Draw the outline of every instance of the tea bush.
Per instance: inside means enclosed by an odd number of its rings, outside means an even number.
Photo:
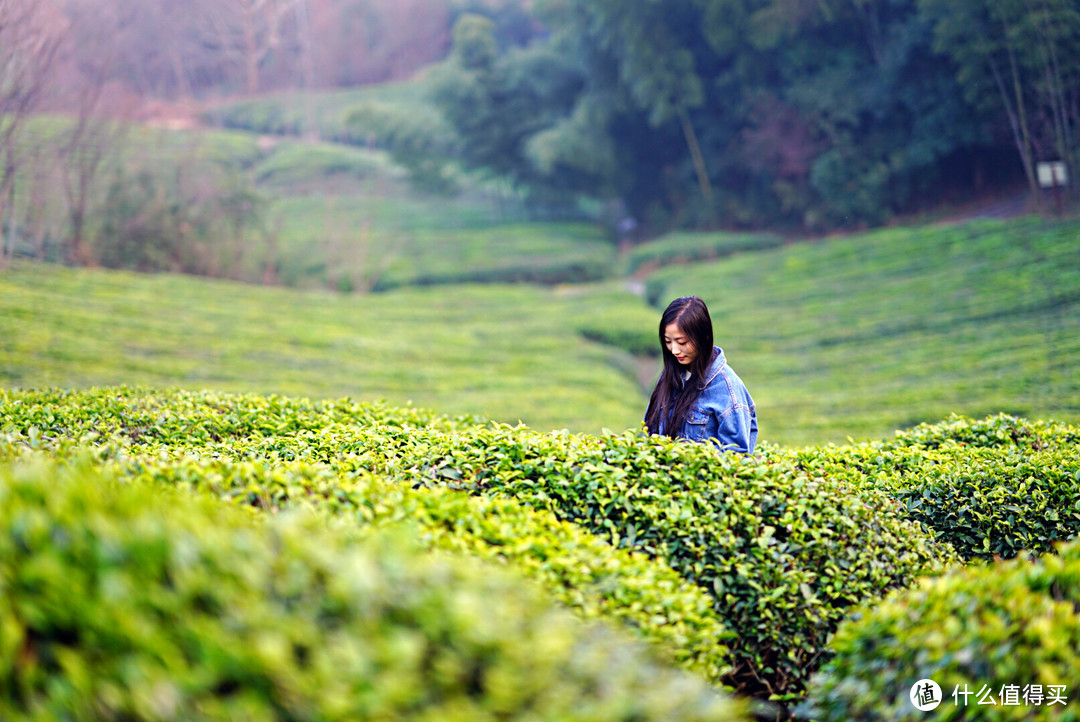
[[[626,255],[626,273],[634,273],[640,269],[722,258],[740,252],[768,250],[783,244],[784,238],[773,234],[746,234],[722,232],[699,233],[675,232],[636,246]],[[657,299],[650,294],[650,302],[655,303]]]
[[[898,434],[894,440],[860,445],[799,450],[789,455],[799,467],[858,485],[884,489],[903,506],[907,517],[931,529],[939,540],[950,542],[965,559],[1015,556],[1021,551],[1048,552],[1054,543],[1080,535],[1080,429],[1060,423],[1031,422],[1002,414],[977,421],[957,416],[937,424],[925,424]]]
[[[413,435],[419,426],[448,429],[471,422],[436,418],[424,412],[343,401],[316,403],[272,397],[177,394],[142,395],[128,389],[95,394],[25,393],[15,395],[18,404],[0,404],[0,460],[22,458],[34,450],[53,459],[80,460],[89,451],[100,465],[127,479],[209,493],[221,499],[272,513],[299,505],[353,523],[361,533],[402,523],[418,525],[417,537],[429,546],[456,550],[510,564],[539,582],[550,594],[584,618],[601,618],[622,623],[666,658],[719,684],[731,668],[725,640],[730,636],[712,609],[711,597],[660,561],[614,547],[575,526],[508,500],[485,499],[447,490],[413,491],[403,484],[380,480],[363,471],[375,463],[371,450],[388,460],[387,440]]]
[[[718,684],[730,670],[730,657],[723,640],[731,637],[715,614],[709,596],[661,562],[638,553],[615,548],[572,524],[558,521],[553,515],[527,508],[510,500],[479,498],[446,489],[416,490],[369,476],[342,475],[323,466],[298,463],[278,465],[259,462],[194,461],[189,459],[160,464],[152,461],[129,468],[135,478],[214,494],[220,498],[270,512],[301,505],[356,524],[361,533],[401,524],[414,525],[417,539],[431,547],[458,551],[509,564],[540,583],[551,595],[585,619],[600,618],[624,624],[669,660]]]
[[[372,540],[361,546],[312,517],[280,516],[257,524],[220,505],[137,484],[118,485],[107,475],[53,465],[0,466],[0,717],[7,720],[62,719],[648,720],[736,718],[740,712],[699,681],[658,664],[602,627],[583,627],[513,577],[448,556],[430,557],[405,549],[402,540]]]
[[[715,453],[707,447],[629,433],[594,436],[552,433],[343,399],[335,401],[114,388],[83,391],[0,391],[0,461],[32,457],[90,461],[117,478],[210,494],[267,518],[297,506],[312,509],[358,537],[411,523],[414,537],[429,548],[457,550],[519,569],[581,617],[615,620],[633,629],[665,658],[749,696],[796,702],[812,674],[832,655],[831,634],[853,609],[869,609],[881,597],[960,561],[949,539],[968,557],[1052,544],[1051,530],[1060,540],[1075,534],[1077,428],[1000,416],[974,420],[957,417],[908,430],[882,442],[788,450],[765,443],[754,457]],[[951,513],[967,525],[928,528]]]
[[[1060,555],[1025,556],[1006,562],[955,569],[939,578],[926,580],[874,607],[865,609],[841,626],[831,644],[837,655],[813,681],[802,713],[814,719],[843,721],[921,719],[928,714],[915,709],[909,700],[909,690],[917,680],[929,678],[938,683],[944,696],[934,719],[1043,720],[1078,720],[1076,683],[1080,676],[1080,549],[1076,542],[1060,547]],[[1065,704],[1048,701],[1055,692],[1064,696]]]
[[[519,500],[579,524],[622,548],[637,549],[660,559],[713,596],[716,612],[737,638],[731,642],[736,664],[730,683],[742,693],[784,699],[795,698],[826,652],[827,640],[848,607],[897,588],[956,559],[948,545],[935,545],[918,524],[900,519],[899,505],[877,490],[806,476],[786,464],[716,452],[705,446],[627,435],[592,438],[497,427],[474,429],[449,435],[434,431],[424,443],[413,437],[398,462],[417,471],[425,485],[443,485]]]

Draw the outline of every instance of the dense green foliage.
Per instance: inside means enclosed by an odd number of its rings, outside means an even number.
[[[1080,670],[1080,585],[1080,545],[1074,542],[1060,548],[1059,554],[1018,558],[1009,562],[956,569],[939,578],[926,581],[860,613],[841,626],[832,643],[836,657],[813,682],[805,712],[812,719],[843,721],[924,719],[927,713],[916,710],[909,701],[909,690],[916,680],[931,679],[940,685],[944,699],[933,714],[936,719],[1039,720],[1076,720],[1076,680]]]
[[[1049,551],[1054,543],[1080,535],[1080,457],[1077,453],[1080,441],[1076,428],[1057,424],[1037,424],[1003,415],[976,422],[962,418],[932,426],[923,425],[898,435],[895,440],[839,448],[827,447],[804,449],[794,453],[798,466],[830,477],[885,490],[906,509],[908,517],[935,531],[937,538],[948,542],[965,558],[1013,557],[1023,550],[1038,552]]]
[[[882,511],[891,505],[884,493],[804,475],[784,464],[717,453],[709,447],[668,441],[644,441],[630,434],[599,439],[533,434],[504,428],[435,436],[429,444],[411,436],[403,464],[416,466],[434,484],[523,499],[582,525],[619,546],[642,550],[665,559],[674,569],[715,596],[717,613],[738,637],[731,642],[737,663],[732,682],[742,691],[783,697],[798,692],[823,652],[827,639],[848,606],[901,585],[953,558],[951,551],[928,544],[919,526]]]
[[[1075,51],[1080,19],[1073,2],[968,2],[962,12],[938,0],[898,0],[887,3],[800,3],[789,0],[660,0],[555,0],[540,3],[538,11],[553,30],[549,42],[578,63],[583,83],[568,113],[544,137],[552,155],[567,169],[597,169],[650,227],[720,222],[754,227],[792,225],[813,229],[883,221],[896,214],[1022,179],[1037,158],[1062,157],[1076,163],[1080,122],[1076,105],[1080,59]]]
[[[1074,512],[1080,501],[1080,428],[1001,416],[920,426],[884,442],[789,450],[765,444],[757,456],[719,455],[708,447],[630,434],[594,436],[548,433],[348,400],[320,401],[284,397],[103,388],[85,391],[0,391],[0,463],[24,465],[39,460],[98,470],[109,480],[210,495],[265,517],[298,507],[317,513],[342,539],[364,538],[397,527],[421,545],[505,563],[527,576],[582,617],[623,623],[651,645],[653,654],[748,695],[795,703],[813,673],[833,656],[832,632],[854,611],[863,618],[887,591],[909,587],[921,575],[960,563],[947,539],[968,557],[984,550],[1046,549],[1051,541],[1076,538],[1080,523]],[[958,534],[942,534],[935,521],[960,509],[975,521]],[[994,626],[970,634],[970,645],[996,645],[1002,639]],[[938,603],[916,597],[902,619],[915,619]],[[977,586],[971,597],[979,608],[1003,595]],[[869,636],[877,645],[886,639],[875,626]],[[915,646],[895,644],[897,660]],[[1052,537],[1047,535],[1053,513],[1060,514]],[[954,492],[943,497],[924,493],[927,489]],[[862,682],[840,682],[841,691]]]
[[[828,637],[849,606],[877,597],[955,559],[949,547],[936,545],[881,492],[804,473],[782,459],[718,455],[710,448],[629,434],[589,437],[436,418],[416,410],[400,413],[378,406],[208,394],[157,394],[105,389],[91,392],[6,393],[0,406],[0,422],[11,454],[34,448],[53,456],[71,456],[80,443],[91,445],[98,460],[138,477],[211,492],[223,498],[271,511],[297,502],[365,523],[410,518],[458,539],[457,547],[486,549],[525,566],[573,606],[630,622],[679,662],[751,694],[796,697],[825,654]],[[598,579],[576,566],[606,569],[598,560],[603,550],[543,512],[530,520],[511,500],[540,509],[592,532],[622,552],[609,553],[616,566]],[[366,472],[425,489],[428,499],[361,478]],[[447,493],[446,486],[493,498],[467,503]],[[632,580],[636,569],[657,586],[647,590]],[[648,565],[638,552],[659,561],[659,566]],[[701,607],[701,593],[709,595],[712,604]]]
[[[358,547],[345,529],[328,529],[314,517],[280,517],[257,524],[223,507],[143,485],[117,484],[113,477],[51,464],[0,466],[0,709],[3,718],[256,719],[579,720],[711,719],[736,713],[731,705],[715,697],[704,684],[655,663],[602,628],[582,628],[517,579],[490,567],[409,551],[405,537]]]
[[[471,426],[471,419],[443,419],[415,409],[404,410],[344,401],[316,404],[292,399],[188,394],[153,396],[119,389],[93,394],[42,393],[13,395],[0,413],[0,460],[44,453],[54,459],[84,461],[82,442],[92,441],[96,461],[127,480],[163,484],[271,512],[301,506],[349,522],[363,533],[403,523],[419,525],[417,537],[431,546],[509,562],[542,583],[549,593],[582,615],[623,621],[677,662],[717,682],[730,668],[724,639],[728,636],[713,612],[710,598],[661,562],[613,547],[571,525],[507,500],[482,499],[445,491],[414,491],[401,483],[384,482],[364,472],[378,460],[386,468],[384,447],[396,433],[414,433],[417,428],[449,430]]]

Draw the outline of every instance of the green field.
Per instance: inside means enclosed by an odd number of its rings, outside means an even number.
[[[675,295],[698,294],[709,304],[717,338],[756,396],[766,437],[806,443],[886,434],[889,430],[958,413],[977,416],[996,412],[1076,421],[1080,415],[1080,227],[1075,223],[1052,223],[1029,219],[1008,222],[986,221],[959,225],[896,229],[793,245],[762,253],[747,253],[718,262],[664,268],[648,278],[648,296],[660,302]]]
[[[0,383],[8,387],[77,387],[106,384],[138,384],[160,387],[205,388],[298,395],[317,398],[385,399],[399,405],[409,402],[447,412],[476,414],[514,423],[520,420],[540,429],[568,427],[576,431],[629,427],[639,418],[643,398],[632,357],[622,350],[583,339],[576,328],[588,326],[588,302],[620,306],[618,323],[629,328],[652,323],[652,314],[631,294],[604,287],[583,289],[581,293],[499,285],[405,290],[359,297],[323,292],[258,287],[171,275],[150,275],[84,270],[25,263],[0,276]]]
[[[296,97],[282,95],[219,107],[213,119],[245,129],[178,132],[142,127],[131,129],[121,167],[152,164],[246,180],[264,203],[264,224],[274,232],[274,288],[163,275],[141,276],[20,261],[0,276],[0,385],[23,388],[128,384],[386,400],[536,426],[584,431],[636,428],[658,368],[656,330],[660,309],[674,296],[701,295],[711,307],[717,339],[757,400],[762,439],[785,444],[808,444],[890,436],[894,430],[959,414],[979,416],[1001,412],[1074,422],[1080,415],[1080,222],[1030,218],[887,229],[841,237],[796,240],[768,234],[676,232],[618,252],[599,222],[527,223],[513,193],[488,180],[463,177],[463,193],[453,198],[419,193],[385,150],[259,133],[290,133],[291,129],[225,119],[235,113],[259,116],[301,112]],[[315,97],[321,117],[336,117],[358,104],[379,102],[406,114],[427,106],[419,82]],[[260,281],[268,241],[260,241],[234,276]],[[43,143],[64,125],[57,118],[42,118],[27,132]]]
[[[0,276],[0,378],[6,387],[122,384],[282,393],[320,398],[347,396],[429,406],[443,413],[474,413],[509,422],[590,432],[637,427],[658,362],[649,356],[660,308],[673,296],[697,293],[710,304],[718,341],[756,397],[763,439],[790,445],[888,436],[897,429],[959,413],[974,416],[1004,412],[1035,418],[1080,419],[1080,248],[1077,224],[1022,220],[891,230],[801,244],[657,270],[645,281],[653,309],[615,278],[602,284],[526,285],[441,285],[423,289],[406,287],[362,296],[262,287],[184,277],[81,270],[24,262]],[[510,261],[499,250],[512,247],[511,259],[545,259],[543,248],[569,248],[598,264],[607,247],[561,225],[537,250],[529,240],[544,228],[535,225],[521,238],[501,229],[417,231],[413,242],[429,251],[395,258],[385,277],[409,281],[442,268],[444,284]]]

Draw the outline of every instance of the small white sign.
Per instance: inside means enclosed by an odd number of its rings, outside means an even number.
[[[1065,186],[1068,182],[1066,166],[1064,162],[1058,161],[1051,162],[1041,162],[1037,163],[1037,176],[1040,187],[1044,188],[1048,188],[1056,186]]]

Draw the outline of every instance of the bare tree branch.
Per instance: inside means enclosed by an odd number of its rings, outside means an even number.
[[[14,203],[15,177],[22,163],[20,137],[24,123],[41,101],[57,56],[64,31],[62,20],[51,4],[38,0],[0,0],[0,230],[14,224]],[[5,268],[13,250],[13,234],[0,234],[0,269]]]

